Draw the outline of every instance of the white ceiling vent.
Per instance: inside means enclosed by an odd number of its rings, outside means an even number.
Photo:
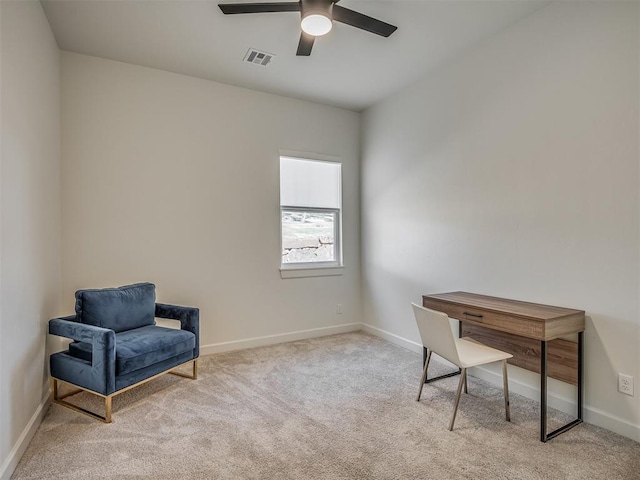
[[[267,66],[275,55],[268,53],[252,48],[250,48],[247,52],[243,60],[243,61],[263,66]]]

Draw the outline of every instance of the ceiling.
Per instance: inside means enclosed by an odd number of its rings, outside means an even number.
[[[267,92],[314,101],[357,111],[364,109],[414,81],[436,67],[545,5],[548,1],[528,0],[342,0],[341,5],[398,26],[398,30],[387,39],[343,24],[336,24],[330,33],[317,39],[310,57],[295,56],[300,33],[298,12],[252,14],[224,16],[217,6],[216,0],[42,0],[44,9],[60,49],[169,71]],[[249,47],[276,54],[267,68],[242,61]]]

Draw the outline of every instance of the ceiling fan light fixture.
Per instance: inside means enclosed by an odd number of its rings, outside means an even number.
[[[332,21],[326,12],[319,12],[310,12],[302,18],[301,25],[302,30],[306,33],[313,36],[322,36],[329,32],[332,28]]]

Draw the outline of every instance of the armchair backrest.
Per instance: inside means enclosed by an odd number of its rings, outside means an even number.
[[[155,285],[151,283],[139,283],[115,288],[78,290],[75,295],[76,299],[76,308],[77,321],[86,324],[114,330],[116,333],[148,325],[155,325]]]

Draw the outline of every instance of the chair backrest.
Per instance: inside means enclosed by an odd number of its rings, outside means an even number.
[[[448,315],[442,312],[435,311],[412,303],[415,317],[422,340],[423,346],[456,365],[460,367],[460,362],[457,349]]]
[[[155,324],[155,285],[151,283],[140,283],[116,288],[77,290],[76,295],[76,315],[79,322],[113,330],[117,333],[124,331]]]

